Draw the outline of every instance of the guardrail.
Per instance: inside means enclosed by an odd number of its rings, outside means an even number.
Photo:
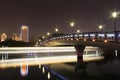
[[[94,41],[92,42],[97,41],[108,42],[112,42],[116,43],[120,42],[120,31],[115,31],[117,32],[91,32],[77,33],[69,34],[65,34],[61,36],[53,37],[47,39],[43,42],[54,41],[67,41],[72,40],[70,41],[76,40],[77,41],[81,40],[86,41]]]

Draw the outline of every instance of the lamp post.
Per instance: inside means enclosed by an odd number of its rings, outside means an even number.
[[[99,25],[98,27],[100,30],[100,32],[103,28],[103,25]]]
[[[47,36],[50,36],[50,34],[51,33],[47,32]]]
[[[73,22],[71,22],[70,25],[72,27],[76,24]]]
[[[42,39],[45,39],[45,36],[42,36]]]
[[[56,34],[59,30],[58,28],[55,28],[55,29]]]
[[[113,13],[112,11],[112,15],[114,22],[114,32],[116,32],[116,19],[118,15],[118,13],[114,11]]]
[[[113,12],[112,13],[112,14],[114,25],[113,24],[114,28],[114,32],[115,36],[114,41],[117,42],[118,40],[118,34],[116,30],[116,19],[118,15],[119,14],[115,11]]]
[[[80,33],[80,30],[78,28],[77,33]]]
[[[74,21],[73,23],[72,21],[70,24],[71,29],[71,33],[73,33],[73,28],[75,25]]]

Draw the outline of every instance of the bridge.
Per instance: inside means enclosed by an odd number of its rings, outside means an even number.
[[[86,42],[90,42],[90,41],[94,42],[98,42],[111,43],[112,44],[113,43],[117,43],[117,45],[120,41],[120,31],[116,31],[118,32],[90,32],[80,33],[66,34],[55,37],[51,37],[46,39],[47,40],[43,40],[45,41],[41,43],[41,45],[52,46],[58,46],[63,45],[61,46],[66,45],[74,45],[79,44],[77,42],[81,41]],[[49,44],[51,43],[47,43],[50,42],[54,41],[53,43]],[[57,42],[56,45],[54,42]]]
[[[65,34],[60,36],[48,38],[42,42],[41,43],[40,45],[49,46],[65,46],[70,45],[68,46],[72,45],[70,46],[80,45],[91,46],[110,48],[114,50],[119,50],[120,48],[120,31],[116,31],[118,32],[92,32],[78,33],[80,34],[76,33],[70,34]]]
[[[0,48],[0,54],[1,54],[3,58],[4,56],[5,58],[6,54],[23,54],[27,53],[28,55],[32,53],[37,54],[35,53],[40,53],[40,55],[45,54],[47,55],[45,56],[47,57],[41,57],[39,58],[35,56],[34,58],[30,58],[14,59],[5,59],[7,60],[2,59],[0,62],[2,68],[3,67],[8,66],[9,62],[10,64],[11,62],[10,67],[13,61],[15,63],[12,65],[21,65],[21,62],[26,62],[24,63],[30,64],[32,65],[36,63],[43,64],[47,64],[59,62],[73,62],[71,61],[83,62],[84,58],[84,51],[89,51],[91,46],[95,46],[91,48],[97,53],[100,51],[96,49],[105,48],[112,49],[118,51],[120,47],[120,32],[115,32],[117,33],[111,32],[86,32],[86,33],[72,34],[68,34],[55,37],[52,37],[47,39],[42,42],[41,43],[42,46],[50,46],[48,47],[16,47],[6,47]],[[67,52],[76,51],[77,55],[77,59],[75,54],[65,56],[67,54],[60,54],[64,56],[61,56],[59,54],[55,54],[51,56],[50,52]],[[98,55],[94,55],[93,54],[91,59],[95,59],[94,56],[97,57],[98,59]],[[86,46],[90,46],[89,49],[86,49]],[[69,47],[67,46],[74,46],[73,48]],[[50,53],[48,54],[45,53],[49,53],[48,52]],[[55,47],[52,47],[53,46]]]
[[[113,32],[88,32],[80,33],[66,34],[55,37],[51,37],[46,39],[42,42],[39,44],[42,46],[74,46],[77,52],[78,60],[79,62],[80,60],[82,63],[83,58],[83,52],[85,48],[85,46],[91,46],[100,47],[102,49],[114,51],[116,54],[119,50],[120,52],[120,31],[117,31]]]

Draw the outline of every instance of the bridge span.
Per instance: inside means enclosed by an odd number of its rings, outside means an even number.
[[[40,47],[41,45],[46,46],[69,46],[67,45],[71,46],[70,45],[72,46],[77,45],[92,46],[105,48],[109,48],[115,50],[120,50],[120,31],[116,31],[118,32],[92,32],[78,33],[80,34],[76,33],[70,34],[66,34],[55,37],[51,37],[46,39],[40,43]]]
[[[117,31],[113,32],[90,32],[80,33],[66,34],[54,37],[51,37],[46,39],[41,42],[40,41],[40,46],[74,46],[76,50],[77,54],[77,61],[80,62],[78,61],[82,62],[83,60],[83,53],[86,46],[92,46],[101,48],[101,49],[109,51],[110,49],[110,51],[115,53],[119,51],[120,51],[120,31]]]

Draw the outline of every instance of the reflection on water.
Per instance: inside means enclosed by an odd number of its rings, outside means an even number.
[[[5,67],[0,68],[0,80],[49,80],[47,79],[54,80],[114,80],[120,80],[120,55],[116,50],[115,53],[106,53],[101,55],[95,54],[87,54],[83,56],[84,63],[77,63],[76,65],[76,62],[68,63],[61,63],[55,64],[41,65],[40,61],[38,60],[39,58],[39,56],[46,56],[43,54],[31,54],[33,53],[18,55],[9,55],[9,59],[14,59],[14,57],[20,57],[18,58],[26,57],[28,59],[35,58],[33,59],[36,61],[32,62],[34,60],[30,60],[31,63],[36,63],[36,64],[29,66],[29,64],[24,60],[20,62],[21,61],[16,61],[16,63],[20,65],[16,66],[14,66],[12,62],[7,62],[7,60],[5,60],[6,62],[6,65],[11,65],[12,63],[12,66],[5,68]],[[60,53],[55,54],[55,53],[50,53],[49,56],[54,54],[54,55],[60,55]],[[62,53],[65,54],[69,54],[65,57],[67,57],[68,60],[69,58],[67,56],[72,54],[72,51],[70,54],[66,53]],[[3,59],[0,63],[1,63],[5,61]],[[3,65],[4,66],[5,66],[5,64]],[[3,77],[6,76],[8,77]],[[49,61],[50,63],[50,60]],[[3,64],[0,64],[1,65]]]
[[[118,52],[116,57],[116,53],[107,53],[103,55],[105,57],[103,58],[105,59],[92,61],[80,63],[75,64],[77,63],[71,63],[61,64],[53,65],[49,65],[49,67],[55,70],[61,74],[65,76],[67,76],[68,79],[73,80],[120,80],[120,55]]]
[[[28,65],[26,64],[22,64],[20,67],[20,72],[21,76],[27,76],[29,71],[28,72],[29,68],[28,70]]]

